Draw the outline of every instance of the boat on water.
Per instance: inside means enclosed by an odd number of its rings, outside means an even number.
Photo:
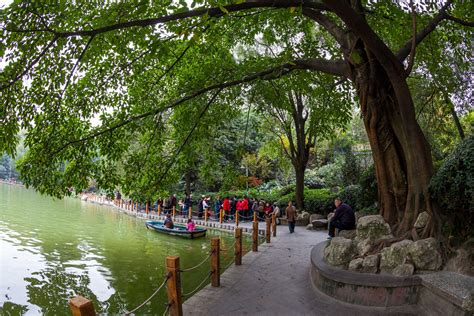
[[[200,227],[196,227],[194,231],[188,231],[185,225],[174,224],[174,228],[169,228],[165,227],[163,221],[146,221],[146,225],[147,229],[152,229],[158,232],[190,239],[193,239],[206,236],[207,229]]]

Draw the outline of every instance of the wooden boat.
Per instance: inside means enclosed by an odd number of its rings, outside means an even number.
[[[196,227],[194,231],[191,232],[187,230],[186,226],[177,224],[174,224],[174,228],[171,229],[164,226],[163,221],[146,221],[146,225],[147,229],[152,229],[158,232],[180,237],[192,239],[206,236],[207,229],[200,227]]]

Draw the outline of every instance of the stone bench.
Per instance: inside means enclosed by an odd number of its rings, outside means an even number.
[[[311,281],[317,290],[338,300],[352,304],[388,308],[393,307],[397,308],[408,307],[422,311],[422,315],[438,315],[461,316],[474,315],[474,278],[453,272],[444,271],[427,274],[419,274],[407,277],[401,277],[384,274],[362,273],[354,272],[331,266],[325,262],[323,253],[327,242],[323,242],[316,245],[311,252]]]
[[[441,315],[474,315],[474,278],[453,272],[445,271],[435,273],[420,275],[423,286],[419,294],[419,303],[424,309],[429,310],[432,314]]]

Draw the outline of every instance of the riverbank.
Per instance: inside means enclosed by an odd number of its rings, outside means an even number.
[[[161,221],[165,219],[164,215],[159,215],[154,211],[149,211],[148,214],[143,210],[134,208],[134,210],[131,210],[123,204],[120,203],[116,204],[111,200],[105,197],[96,195],[92,193],[84,193],[77,196],[83,201],[112,207],[115,209],[130,216],[132,216],[146,220],[154,220]],[[197,226],[209,227],[209,228],[220,231],[231,232],[235,231],[236,226],[242,228],[242,232],[245,234],[252,234],[253,230],[252,221],[247,221],[239,222],[238,226],[232,221],[220,223],[217,219],[209,217],[207,221],[193,216],[193,219]],[[176,223],[186,224],[188,217],[187,215],[176,215],[173,219]],[[265,236],[266,223],[262,221],[259,221],[258,235]]]

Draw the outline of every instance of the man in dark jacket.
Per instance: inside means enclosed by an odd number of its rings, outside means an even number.
[[[340,230],[350,230],[355,229],[355,216],[353,211],[351,207],[344,203],[339,197],[334,200],[336,208],[334,215],[331,219],[329,226],[329,238],[335,237],[335,229],[337,228]]]

